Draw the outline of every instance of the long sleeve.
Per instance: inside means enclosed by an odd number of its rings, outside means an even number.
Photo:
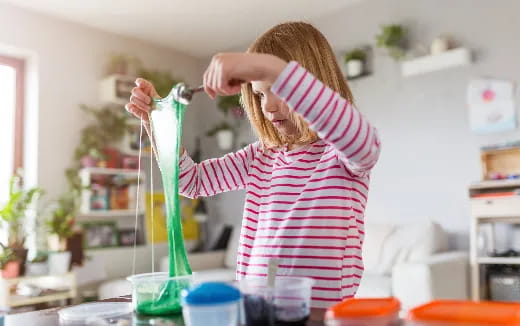
[[[337,150],[338,156],[350,172],[356,175],[365,175],[375,164],[380,154],[380,144],[376,129],[362,115],[350,102],[328,87],[296,62],[292,61],[287,65],[271,88],[272,92],[284,100],[291,108],[305,119],[313,130],[317,132],[319,137],[331,145]]]
[[[236,152],[228,154],[220,158],[209,159],[199,163],[195,163],[185,151],[180,160],[179,193],[185,197],[194,198],[202,196],[210,196],[228,191],[244,189],[247,183],[250,163],[254,160],[257,144],[255,142]]]

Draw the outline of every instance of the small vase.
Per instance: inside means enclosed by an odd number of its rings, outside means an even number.
[[[219,148],[223,150],[229,150],[232,148],[233,144],[233,132],[230,130],[220,130],[216,135]]]
[[[69,270],[71,258],[71,252],[67,251],[60,252],[54,252],[50,253],[48,258],[49,274],[52,275],[59,275],[67,273]]]
[[[436,38],[432,43],[430,47],[430,51],[432,55],[437,55],[442,53],[448,50],[449,46],[449,43],[447,39],[443,38]]]
[[[29,276],[36,276],[47,275],[48,273],[48,266],[47,262],[41,262],[37,263],[28,263],[26,266],[26,275]]]
[[[347,62],[347,76],[350,77],[355,77],[360,76],[363,72],[363,61],[359,60],[351,60]]]

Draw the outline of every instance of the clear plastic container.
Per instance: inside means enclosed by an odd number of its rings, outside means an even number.
[[[193,280],[193,275],[170,277],[168,273],[164,272],[157,273],[150,273],[134,275],[126,279],[132,283],[132,307],[138,314],[162,316],[180,313],[182,309],[181,300],[181,291],[189,288]]]
[[[60,325],[69,326],[99,325],[104,323],[105,319],[114,319],[125,316],[131,315],[132,309],[129,303],[121,302],[98,302],[96,303],[87,303],[62,309],[58,311]]]
[[[244,279],[239,282],[239,286],[243,296],[243,301],[246,321],[248,325],[268,325],[288,323],[302,324],[309,318],[310,310],[312,286],[315,282],[311,278],[303,277],[278,276],[275,280],[275,285],[274,290],[267,287],[267,279]]]
[[[520,326],[520,303],[490,302],[483,301],[481,302],[450,300],[437,300],[415,308],[410,311],[407,318],[407,325],[422,326]]]
[[[228,284],[220,282],[204,282],[188,290],[183,291],[183,310],[184,322],[186,326],[207,326],[211,325],[236,326],[240,325],[240,311],[241,295],[238,289]]]
[[[370,298],[354,299],[345,300],[327,309],[325,316],[325,326],[386,326],[397,325],[399,321],[400,302],[395,298]]]

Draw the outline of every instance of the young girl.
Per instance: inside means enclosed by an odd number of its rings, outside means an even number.
[[[204,75],[205,91],[213,98],[217,95],[231,95],[241,92],[246,111],[259,140],[238,151],[219,158],[195,163],[184,150],[180,163],[180,193],[186,197],[210,196],[227,191],[242,189],[247,191],[242,223],[237,262],[236,278],[266,277],[269,258],[279,258],[278,275],[307,276],[316,281],[312,294],[312,308],[324,308],[355,295],[363,272],[362,254],[364,213],[369,186],[369,175],[379,156],[380,145],[376,130],[354,107],[352,95],[337,63],[333,51],[324,36],[310,24],[298,22],[277,25],[266,32],[253,43],[246,53],[222,53],[214,56]],[[130,102],[126,108],[147,123],[151,97],[157,96],[149,82],[138,78]]]

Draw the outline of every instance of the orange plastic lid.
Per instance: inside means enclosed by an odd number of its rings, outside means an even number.
[[[516,326],[520,325],[520,303],[484,302],[445,300],[437,300],[415,308],[410,311],[408,317],[409,320],[417,321],[461,323],[471,324],[498,325]]]
[[[400,302],[395,298],[356,298],[345,300],[331,307],[327,310],[325,318],[328,319],[354,318],[367,317],[377,317],[389,315],[393,313],[397,313],[400,309]]]

